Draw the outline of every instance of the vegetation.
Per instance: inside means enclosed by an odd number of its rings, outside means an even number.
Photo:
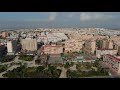
[[[100,40],[96,40],[96,47],[100,48],[100,42],[101,44]]]
[[[77,71],[72,71],[68,70],[67,72],[67,76],[70,78],[84,77],[88,77],[97,76],[108,76],[109,75],[107,69],[103,68],[99,65],[99,61],[94,62],[96,63],[81,63],[77,64],[76,69],[77,67]],[[94,68],[93,69],[93,67],[94,67]],[[94,69],[95,68],[97,69]]]
[[[70,78],[78,78],[79,76],[79,75],[76,71],[72,71],[68,70],[67,73],[67,77]]]
[[[41,65],[41,59],[37,59],[36,61],[35,59],[35,63],[39,65],[40,63]]]
[[[13,71],[9,71],[3,75],[4,77],[15,78],[58,78],[60,76],[61,70],[57,69],[56,68],[56,67],[50,65],[49,64],[48,69],[44,69],[46,68],[42,66],[36,67],[31,67],[27,68],[23,65],[24,66],[16,67],[18,68],[11,70]]]
[[[6,71],[8,67],[7,65],[0,65],[0,73]]]
[[[32,61],[34,56],[32,55],[27,55],[21,54],[19,57],[20,60],[31,61]]]
[[[20,44],[20,39],[18,39],[17,42],[17,44]]]
[[[6,56],[2,58],[1,62],[8,62],[13,61],[16,56],[14,55],[6,55]]]
[[[13,66],[11,65],[21,65],[23,63],[19,62],[13,62],[9,65]]]
[[[64,68],[69,68],[70,66],[69,62],[67,62],[64,66]]]

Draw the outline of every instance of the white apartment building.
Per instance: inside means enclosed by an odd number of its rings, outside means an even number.
[[[17,41],[15,40],[9,40],[11,41],[7,41],[7,50],[8,54],[14,54],[17,50]]]

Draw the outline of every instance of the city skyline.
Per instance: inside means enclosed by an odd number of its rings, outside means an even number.
[[[23,27],[21,28],[28,27],[40,28],[45,27],[46,28],[53,27],[79,27],[77,28],[82,27],[84,28],[87,27],[106,28],[120,28],[120,13],[118,12],[0,12],[0,27],[3,28],[18,28]]]

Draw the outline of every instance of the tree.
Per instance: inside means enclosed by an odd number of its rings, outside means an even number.
[[[44,70],[44,67],[43,66],[39,66],[38,68],[37,66],[37,72],[40,72]]]
[[[35,60],[36,65],[37,64],[40,64],[41,63],[41,59],[39,59]]]
[[[20,39],[18,39],[17,42],[17,44],[20,44]]]
[[[67,62],[64,66],[64,68],[69,68],[70,66],[69,62]]]
[[[61,53],[61,57],[63,57],[64,53]]]

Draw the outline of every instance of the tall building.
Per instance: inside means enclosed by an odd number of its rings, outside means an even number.
[[[11,41],[7,41],[7,50],[8,54],[14,54],[17,50],[17,41],[15,40],[9,40]]]
[[[99,45],[100,43],[99,48],[100,50],[101,48],[104,49],[113,49],[113,42],[114,41],[110,40],[104,39],[106,40],[100,40],[100,41]]]
[[[0,60],[6,53],[5,46],[0,44]]]
[[[23,51],[24,50],[28,50],[33,51],[37,50],[37,40],[35,39],[21,39],[21,43]]]
[[[108,40],[103,40],[102,48],[107,49],[108,49],[109,45],[109,44]]]
[[[85,49],[83,49],[84,51],[85,52],[90,54],[94,54],[96,49],[96,42],[91,40],[86,40],[83,48]]]
[[[107,48],[112,49],[113,49],[113,41],[110,40],[109,43],[109,47]]]

